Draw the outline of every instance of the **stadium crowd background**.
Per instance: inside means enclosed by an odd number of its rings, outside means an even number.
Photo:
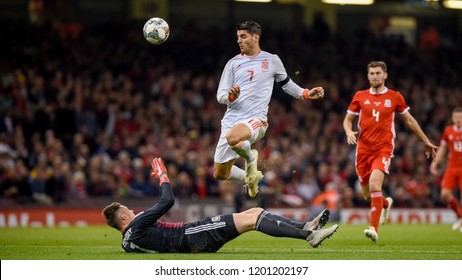
[[[172,30],[171,39],[161,46],[149,45],[142,36],[141,28],[144,22],[118,23],[89,28],[85,25],[54,22],[38,25],[25,23],[7,24],[3,22],[0,61],[0,192],[3,201],[13,202],[18,206],[65,206],[77,201],[91,203],[93,197],[126,198],[141,198],[158,195],[157,186],[149,176],[152,157],[162,157],[168,166],[169,174],[178,198],[197,200],[215,198],[227,203],[235,203],[237,208],[245,201],[242,187],[213,179],[213,154],[220,130],[220,120],[226,108],[217,102],[215,96],[221,72],[227,60],[238,53],[234,25],[225,31],[213,28],[201,28],[193,23]],[[438,143],[443,127],[450,122],[450,113],[453,107],[462,106],[461,68],[462,36],[456,36],[447,41],[409,45],[400,37],[389,37],[366,28],[358,30],[353,38],[330,31],[321,21],[319,25],[304,28],[296,32],[271,30],[270,26],[263,26],[262,48],[280,55],[292,79],[304,87],[323,86],[327,96],[321,101],[298,101],[283,93],[276,84],[269,110],[269,127],[266,137],[255,146],[261,154],[259,166],[265,174],[258,202],[265,206],[308,206],[328,203],[329,208],[363,206],[354,168],[354,147],[347,146],[341,122],[355,90],[367,88],[366,65],[371,60],[385,60],[390,72],[387,86],[402,92],[411,108],[411,112],[434,143]],[[393,197],[397,207],[439,207],[439,177],[430,176],[423,145],[398,121],[395,155],[383,192]]]

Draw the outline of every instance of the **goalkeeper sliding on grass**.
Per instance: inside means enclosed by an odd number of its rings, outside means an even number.
[[[327,209],[323,211],[314,219],[308,222],[297,222],[284,217],[273,214],[261,208],[252,208],[240,213],[228,214],[205,218],[195,222],[170,223],[157,220],[174,205],[174,198],[166,169],[161,158],[155,158],[151,165],[153,169],[151,176],[160,179],[159,185],[162,189],[160,200],[151,208],[136,215],[125,206],[115,202],[105,207],[102,213],[108,225],[122,232],[123,237],[122,246],[126,252],[169,253],[187,253],[216,252],[226,243],[247,231],[256,230],[271,236],[296,238],[305,240],[314,248],[318,247],[324,240],[332,235],[337,230],[338,224],[322,230],[329,218],[329,213]]]

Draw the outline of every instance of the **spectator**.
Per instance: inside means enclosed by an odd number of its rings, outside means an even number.
[[[154,56],[146,50],[144,42],[130,39],[122,32],[111,35],[85,28],[79,31],[79,39],[69,44],[69,39],[62,39],[56,30],[46,25],[33,27],[33,35],[24,40],[21,34],[29,33],[31,27],[3,23],[3,51],[0,55],[0,131],[8,132],[5,144],[17,153],[17,159],[3,158],[15,170],[22,170],[27,174],[37,167],[40,157],[45,154],[50,176],[58,174],[55,158],[61,157],[67,193],[71,182],[70,173],[84,172],[88,196],[118,197],[121,185],[114,173],[115,166],[120,166],[118,156],[123,149],[130,154],[128,166],[132,167],[134,158],[141,157],[146,165],[152,157],[162,156],[168,160],[171,179],[177,179],[175,173],[186,172],[192,181],[192,189],[200,198],[204,196],[199,187],[204,168],[209,187],[205,196],[218,198],[221,194],[216,180],[212,179],[213,153],[210,148],[218,138],[223,108],[216,105],[215,94],[218,87],[220,69],[216,65],[223,65],[236,48],[227,42],[229,36],[213,36],[220,39],[210,42],[202,42],[200,47],[188,36],[178,37],[179,45],[187,45],[201,54],[201,63],[193,63],[191,56],[184,49],[172,48],[159,49],[159,55]],[[367,32],[353,40],[331,30],[325,41],[315,45],[307,43],[314,35],[312,30],[302,29],[296,40],[271,40],[272,36],[262,36],[262,43],[270,51],[283,51],[288,74],[302,68],[298,75],[291,75],[295,82],[306,81],[306,85],[319,84],[325,88],[329,98],[319,103],[302,103],[285,98],[284,94],[274,93],[269,112],[267,139],[254,147],[260,151],[261,168],[266,172],[273,171],[283,184],[296,187],[309,166],[317,174],[324,174],[327,166],[327,179],[317,183],[321,188],[337,177],[328,178],[333,171],[354,191],[357,176],[351,174],[351,168],[354,164],[354,151],[344,144],[344,136],[338,124],[352,91],[366,86],[362,71],[364,58],[383,54],[394,72],[399,72],[387,81],[408,94],[406,98],[416,117],[431,139],[439,139],[446,120],[450,117],[449,107],[462,105],[462,95],[459,78],[461,45],[456,45],[444,52],[432,52],[433,59],[409,45],[402,45]],[[427,166],[426,162],[421,160],[408,131],[402,131],[397,135],[394,174],[387,182],[392,197],[402,197],[402,203],[397,199],[397,206],[412,207],[408,199],[409,195],[400,179],[401,175],[415,176],[419,166]],[[4,190],[9,179],[22,180],[24,176],[16,179],[0,162],[0,188]],[[215,32],[220,30],[207,31],[195,28],[195,37]],[[126,23],[130,34],[136,33],[137,23]],[[20,201],[28,203],[27,197],[32,190],[28,182],[28,191]],[[362,199],[354,201],[356,206],[365,206]],[[114,40],[120,42],[116,48],[108,43]],[[191,159],[201,164],[187,165]],[[282,189],[264,188],[282,193]],[[52,128],[56,136],[47,134]],[[24,161],[23,167],[19,165],[18,160]],[[432,63],[435,58],[442,63]],[[300,58],[299,53],[308,54]],[[432,118],[426,117],[430,111]]]

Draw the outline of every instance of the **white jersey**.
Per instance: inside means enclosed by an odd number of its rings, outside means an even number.
[[[237,123],[244,120],[252,118],[257,118],[263,121],[267,121],[267,115],[269,103],[272,96],[274,81],[284,83],[282,89],[288,94],[301,100],[304,89],[299,86],[289,79],[286,71],[282,62],[278,56],[261,50],[260,54],[251,57],[240,54],[229,60],[225,67],[221,77],[217,93],[217,100],[221,103],[226,103],[228,107],[221,122],[223,128],[231,128]],[[235,101],[231,102],[227,101],[226,97],[230,89],[234,85],[240,86],[240,95]]]

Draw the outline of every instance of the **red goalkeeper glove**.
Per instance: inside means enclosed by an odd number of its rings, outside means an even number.
[[[161,158],[154,158],[151,164],[153,171],[151,174],[152,177],[155,177],[159,179],[160,180],[159,185],[162,185],[162,183],[167,182],[169,182],[169,180],[166,168]]]

